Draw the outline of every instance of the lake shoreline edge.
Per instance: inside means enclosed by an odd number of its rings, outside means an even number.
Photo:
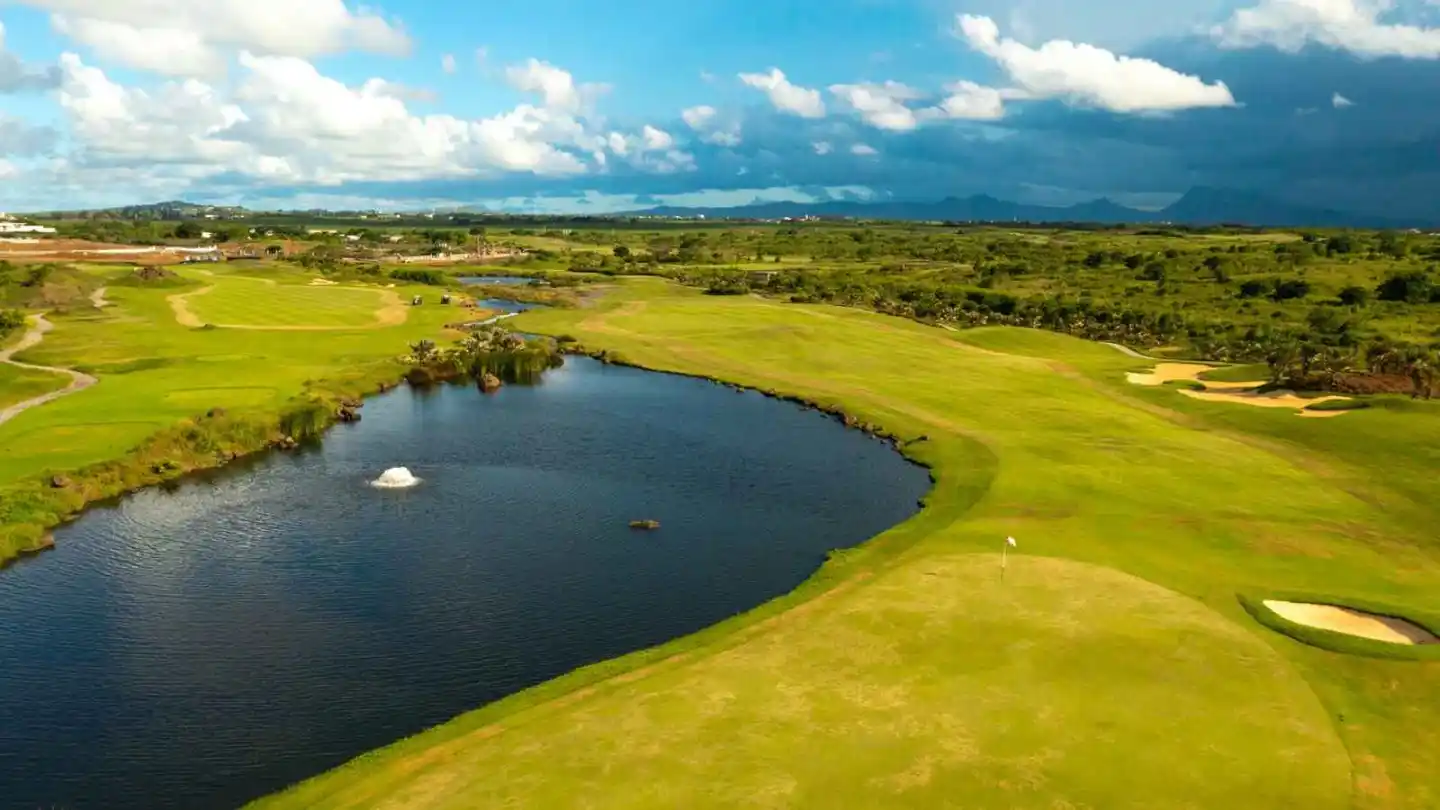
[[[301,442],[315,440],[338,424],[346,423],[340,412],[362,407],[364,399],[393,390],[403,383],[407,365],[388,360],[368,367],[357,367],[340,371],[340,380],[318,380],[279,408],[232,415],[218,408],[162,428],[126,454],[79,469],[60,472],[48,471],[31,480],[17,482],[0,492],[0,518],[8,518],[12,510],[25,509],[37,519],[0,522],[0,577],[8,567],[29,561],[57,547],[52,532],[80,518],[88,509],[152,487],[175,483],[195,474],[217,471],[234,462],[256,458],[266,452],[295,449]],[[285,429],[288,415],[301,410],[309,411],[311,418],[321,417],[298,431]]]
[[[833,550],[813,573],[789,591],[707,627],[656,645],[593,663],[519,691],[342,762],[333,767],[244,805],[244,810],[259,810],[293,801],[296,795],[349,768],[365,768],[373,761],[414,746],[433,747],[479,732],[502,734],[511,726],[522,724],[528,714],[563,708],[573,701],[596,694],[610,685],[621,686],[662,668],[682,665],[692,659],[716,654],[741,643],[785,615],[810,608],[847,589],[858,586],[904,560],[905,554],[951,520],[950,510],[934,509],[934,498],[942,489],[936,465],[916,452],[930,444],[926,435],[903,441],[877,421],[863,421],[844,407],[827,405],[805,395],[737,382],[711,373],[652,366],[628,359],[618,351],[575,343],[560,348],[565,355],[590,357],[604,364],[705,381],[741,392],[752,392],[826,415],[848,428],[863,431],[891,446],[905,461],[927,470],[930,486],[909,518],[854,546]],[[958,511],[967,512],[988,492],[997,460],[984,444],[971,438],[977,453],[977,474],[983,485],[967,486],[967,481],[954,481]]]

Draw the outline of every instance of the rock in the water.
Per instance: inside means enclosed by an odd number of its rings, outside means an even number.
[[[649,530],[655,530],[660,528],[660,524],[658,520],[649,519],[647,520],[632,520],[629,524],[630,528],[634,529]]]
[[[481,378],[479,382],[481,390],[488,393],[498,390],[502,385],[501,380],[496,376],[487,372]]]

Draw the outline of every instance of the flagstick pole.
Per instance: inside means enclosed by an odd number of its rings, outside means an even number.
[[[1004,582],[1008,549],[1008,541],[1002,545],[1002,564],[1001,581]]]

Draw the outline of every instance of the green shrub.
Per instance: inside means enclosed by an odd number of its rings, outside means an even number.
[[[318,438],[329,425],[333,409],[323,402],[312,398],[290,406],[282,411],[279,422],[281,433],[298,441]]]
[[[448,284],[450,278],[441,271],[433,269],[409,268],[399,268],[390,271],[389,275],[392,279],[434,286],[444,286]]]
[[[1304,410],[1325,412],[1359,410],[1370,408],[1370,404],[1368,400],[1347,399],[1345,400],[1327,400],[1307,406]]]

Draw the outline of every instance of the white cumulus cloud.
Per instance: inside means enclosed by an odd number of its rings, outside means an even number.
[[[207,77],[222,75],[227,67],[225,55],[210,44],[196,31],[176,28],[135,26],[104,19],[85,17],[72,18],[58,15],[53,19],[54,28],[59,32],[86,45],[101,59],[134,68],[172,76]]]
[[[820,118],[825,116],[826,108],[818,90],[792,84],[779,68],[771,68],[768,73],[739,73],[740,80],[747,85],[765,92],[775,108],[804,118]]]
[[[344,0],[63,0],[17,0],[23,4],[52,11],[55,29],[90,49],[102,59],[130,67],[175,76],[209,76],[222,69],[230,53],[241,50],[267,55],[309,57],[355,50],[398,56],[408,53],[412,43],[402,27],[365,8],[351,9]]]
[[[966,80],[962,80],[945,85],[945,94],[938,106],[922,112],[927,117],[942,117],[954,119],[975,120],[983,121],[1003,118],[1006,112],[1004,102],[1006,94],[999,90]]]
[[[1224,82],[1206,83],[1203,79],[1176,71],[1151,60],[1120,55],[1091,45],[1055,39],[1033,48],[1013,39],[1001,38],[997,24],[988,17],[959,15],[959,34],[975,49],[996,61],[1019,92],[1015,96],[1036,99],[1061,99],[1071,104],[1090,106],[1121,113],[1165,111],[1205,107],[1228,107],[1237,104]]]
[[[1423,59],[1440,59],[1440,28],[1385,22],[1383,18],[1395,10],[1394,0],[1261,0],[1258,5],[1237,10],[1225,21],[1211,29],[1211,35],[1222,48],[1249,48],[1266,45],[1288,52],[1297,52],[1307,44],[1312,43],[1349,52],[1362,58],[1395,57]]]
[[[1354,102],[1350,99],[1337,92],[1335,92],[1332,96],[1331,102],[1333,107],[1338,109],[1350,107],[1354,105]]]
[[[594,169],[581,158],[604,152],[607,140],[590,129],[586,121],[562,109],[524,104],[488,118],[467,119],[445,114],[415,115],[406,106],[415,93],[395,83],[375,78],[354,87],[322,74],[310,61],[294,57],[265,56],[242,51],[237,58],[241,76],[228,93],[193,78],[145,88],[121,85],[73,53],[61,56],[62,83],[57,98],[68,119],[77,148],[66,171],[72,180],[84,172],[109,172],[95,181],[133,182],[150,189],[156,176],[193,181],[224,174],[245,176],[258,183],[332,185],[361,180],[402,181],[455,177],[484,177],[512,171],[547,176],[579,174]],[[694,166],[688,155],[674,150],[669,134],[651,127],[636,138],[647,147],[664,147],[642,168],[658,172]]]
[[[671,148],[674,144],[674,139],[670,134],[664,131],[647,124],[642,128],[642,135],[646,149],[651,150],[665,150]]]
[[[905,103],[922,97],[920,93],[904,84],[892,81],[887,81],[882,84],[873,83],[851,84],[837,84],[829,87],[829,91],[861,115],[862,119],[874,127],[894,131],[907,131],[915,129],[918,125],[917,115]]]
[[[878,150],[864,143],[857,143],[851,146],[850,150],[853,155],[860,156],[873,156],[878,154]]]
[[[698,105],[682,110],[681,119],[694,131],[700,134],[702,141],[719,146],[733,148],[741,143],[739,121],[722,122],[716,109],[708,105]]]
[[[682,110],[681,116],[685,123],[694,130],[703,131],[718,113],[714,107],[706,105],[699,105]]]
[[[452,54],[447,53],[442,56],[441,61],[442,70],[447,74],[453,74],[457,72],[458,68],[456,57]]]
[[[812,142],[812,147],[815,154],[822,156],[830,154],[833,150],[833,146],[831,143],[823,141]]]

